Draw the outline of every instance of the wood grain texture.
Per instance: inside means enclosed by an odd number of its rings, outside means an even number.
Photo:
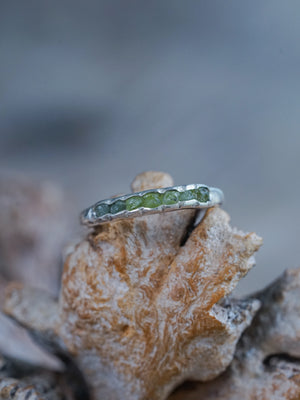
[[[195,216],[195,210],[180,210],[169,213],[152,215],[104,224],[91,231],[76,245],[69,247],[64,266],[61,291],[57,307],[47,300],[36,301],[39,305],[34,306],[34,293],[25,288],[12,286],[7,295],[5,311],[24,325],[49,338],[49,332],[71,354],[87,380],[93,399],[118,400],[161,400],[166,398],[176,386],[187,379],[208,380],[214,378],[224,371],[232,360],[238,339],[244,330],[250,323],[260,304],[257,299],[231,300],[227,298],[239,281],[254,265],[254,254],[263,242],[255,233],[244,233],[230,226],[228,213],[216,207],[207,211],[202,221],[187,235]],[[167,181],[171,182],[167,175],[152,172],[140,175],[132,186],[136,190],[164,186]],[[43,296],[40,291],[36,298]],[[48,301],[52,306],[47,308]]]

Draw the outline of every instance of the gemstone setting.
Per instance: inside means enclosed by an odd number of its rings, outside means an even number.
[[[110,213],[110,206],[104,203],[96,205],[95,208],[95,213],[96,217],[101,217],[109,213]]]
[[[145,194],[142,199],[143,199],[142,206],[146,208],[154,208],[158,207],[162,204],[161,197],[161,193],[151,192]]]
[[[193,191],[194,190],[186,190],[182,192],[180,192],[179,197],[180,201],[187,201],[191,200],[196,199],[195,195]]]
[[[176,204],[178,202],[179,198],[179,192],[174,190],[168,190],[170,191],[166,191],[163,196],[163,204],[168,205]]]
[[[126,201],[126,210],[131,211],[141,207],[143,203],[143,201],[142,197],[138,196],[131,196],[133,197],[129,197]]]
[[[125,210],[126,209],[126,205],[124,201],[120,200],[118,200],[111,204],[110,209],[110,213],[112,214],[116,214],[120,212]]]
[[[207,187],[203,186],[194,190],[195,197],[199,202],[204,203],[209,201],[209,189]]]
[[[80,220],[84,224],[91,226],[103,223],[114,219],[125,218],[132,218],[138,216],[167,211],[192,208],[207,208],[222,204],[224,197],[223,193],[220,189],[200,184],[191,184],[146,190],[116,197],[100,201],[83,211],[80,216]]]

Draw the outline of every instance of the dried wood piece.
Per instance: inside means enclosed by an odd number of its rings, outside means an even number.
[[[83,372],[91,389],[92,398],[111,400],[160,400],[165,399],[175,386],[187,379],[210,380],[224,371],[232,359],[237,341],[259,307],[259,302],[253,298],[243,301],[223,301],[254,264],[253,255],[261,244],[261,239],[254,233],[244,233],[230,227],[228,214],[216,207],[208,211],[200,224],[195,227],[186,240],[187,233],[195,218],[195,210],[180,210],[164,214],[151,215],[104,224],[89,233],[86,238],[69,250],[64,266],[62,285],[57,314],[44,318],[34,301],[28,299],[36,296],[25,288],[11,287],[7,297],[5,311],[40,336],[39,340],[55,336],[72,355]],[[148,173],[139,176],[132,186],[135,190],[148,189],[165,185],[169,178]],[[47,301],[43,300],[43,295],[40,291],[35,302],[47,308]]]
[[[132,192],[137,192],[154,188],[161,188],[166,187],[173,186],[174,182],[172,177],[169,174],[161,172],[153,171],[146,171],[136,176],[134,180],[131,185]]]
[[[0,178],[0,268],[0,303],[1,305],[5,286],[9,280],[17,280],[33,286],[42,288],[57,295],[60,281],[62,262],[61,252],[70,230],[69,212],[70,202],[66,202],[65,194],[57,185],[47,182],[39,183],[21,175],[5,174],[1,173]],[[0,351],[16,357],[24,358],[30,361],[55,366],[55,361],[49,357],[30,341],[25,333],[18,327],[1,314],[0,317]]]
[[[41,184],[21,176],[0,175],[0,273],[8,280],[18,280],[57,294],[60,278],[61,252],[70,228],[64,195],[61,189],[54,184],[45,182]]]
[[[66,394],[69,392],[64,390],[65,385],[63,381],[63,375],[34,366],[25,362],[7,357],[0,356],[0,400],[4,399],[21,400],[67,400]],[[70,392],[69,400],[73,399]]]
[[[254,295],[260,301],[262,305],[251,325],[245,332],[238,344],[234,360],[226,372],[215,380],[205,383],[195,383],[181,387],[174,394],[170,396],[168,400],[251,400],[255,399],[264,400],[298,400],[300,396],[300,274],[300,268],[295,270],[288,270],[271,285],[261,292]]]

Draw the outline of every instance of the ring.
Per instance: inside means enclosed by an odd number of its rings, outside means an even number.
[[[222,203],[224,199],[223,192],[219,189],[200,184],[185,185],[154,189],[137,192],[108,199],[99,201],[92,206],[84,210],[80,215],[80,220],[82,224],[92,226],[98,225],[115,219],[128,218],[169,211],[174,211],[180,209],[201,208],[208,208]]]

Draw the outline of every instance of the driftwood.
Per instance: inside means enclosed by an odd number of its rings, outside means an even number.
[[[55,386],[56,391],[72,398],[115,400],[212,399],[298,399],[300,395],[298,368],[300,321],[298,310],[300,271],[290,271],[265,291],[241,300],[231,298],[230,294],[240,280],[254,265],[254,254],[263,242],[255,233],[244,233],[230,226],[228,214],[216,207],[207,211],[199,224],[195,210],[185,210],[164,214],[147,216],[105,224],[87,233],[81,241],[67,250],[61,282],[61,291],[58,299],[40,289],[34,289],[23,283],[11,283],[6,290],[4,312],[27,329],[39,344],[64,362],[66,366]],[[171,177],[167,174],[148,172],[137,177],[132,186],[133,191],[172,185]],[[12,370],[11,378],[16,379]]]
[[[32,286],[42,288],[57,296],[60,284],[62,264],[62,250],[70,235],[70,227],[72,223],[68,209],[72,207],[60,187],[50,182],[38,182],[21,175],[11,174],[7,175],[1,174],[0,181],[0,305],[3,301],[4,291],[7,282],[14,280]],[[23,330],[4,316],[0,314],[0,351],[14,357],[20,357],[29,361],[53,367],[58,364],[53,358],[48,356],[31,341]]]
[[[67,391],[64,387],[63,379],[63,375],[56,372],[48,371],[40,367],[7,357],[0,357],[0,399],[38,400],[62,400],[66,398]]]
[[[258,399],[263,400],[271,399],[276,400],[286,399],[293,400],[300,399],[300,269],[287,271],[269,287],[254,296],[262,304],[251,325],[244,333],[238,344],[233,361],[228,370],[213,381],[205,383],[194,383],[180,387],[170,398],[170,400],[222,400]]]
[[[61,189],[56,185],[49,182],[40,183],[31,181],[23,176],[0,176],[0,259],[1,275],[8,280],[19,280],[57,294],[59,286],[61,269],[61,252],[70,230],[68,207],[64,205],[67,200]]]

